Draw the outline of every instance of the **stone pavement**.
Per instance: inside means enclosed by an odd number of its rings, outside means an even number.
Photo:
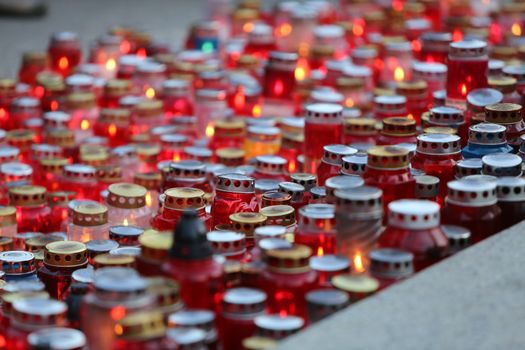
[[[45,17],[24,19],[0,17],[0,76],[7,77],[14,77],[18,69],[22,53],[27,50],[36,49],[45,50],[50,36],[54,31],[69,30],[74,31],[80,34],[84,50],[87,54],[88,43],[105,32],[107,28],[113,25],[130,25],[149,31],[157,38],[178,47],[185,36],[187,28],[191,22],[202,17],[204,13],[206,0],[48,0],[48,13]]]

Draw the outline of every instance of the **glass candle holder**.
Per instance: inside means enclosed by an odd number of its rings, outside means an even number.
[[[14,237],[17,232],[16,208],[12,206],[0,206],[0,235],[3,237]]]
[[[305,245],[309,247],[315,255],[321,256],[325,254],[335,254],[335,231],[334,206],[329,204],[310,204],[300,208],[299,213],[298,227],[295,236],[295,243]]]
[[[333,255],[325,255],[321,256],[310,257],[310,266],[313,270],[317,272],[318,276],[318,284],[320,288],[331,288],[331,282],[332,278],[340,274],[348,273],[350,268],[350,260],[344,257]]]
[[[29,231],[38,232],[47,232],[49,229],[49,222],[51,214],[51,209],[47,204],[46,197],[47,193],[45,188],[40,186],[32,186],[27,185],[10,188],[9,191],[10,202],[16,209],[17,224],[19,232],[25,232]]]
[[[420,61],[434,63],[434,62],[439,63],[445,64],[446,62],[449,50],[449,46],[452,41],[452,34],[447,32],[427,32],[422,34],[420,38],[421,42],[421,50],[419,56]]]
[[[76,33],[70,32],[59,32],[52,35],[48,48],[48,53],[50,60],[51,69],[63,76],[68,76],[79,63],[80,63],[82,55],[79,39]]]
[[[243,120],[239,118],[233,119],[217,120],[214,126],[214,133],[212,138],[210,141],[209,146],[212,150],[216,150],[222,148],[230,147],[231,148],[240,148],[243,146],[245,135],[245,124]]]
[[[496,181],[474,179],[467,177],[462,179],[448,182],[448,195],[445,200],[445,205],[443,211],[443,222],[446,224],[458,225],[468,228],[472,233],[472,239],[473,243],[477,242],[499,231],[499,220],[501,213],[501,209],[497,206],[496,187]]]
[[[104,268],[95,272],[94,286],[94,290],[86,295],[82,300],[80,318],[80,323],[83,330],[90,345],[99,348],[112,349],[116,339],[116,335],[114,331],[117,322],[129,314],[135,312],[147,309],[152,307],[154,302],[152,295],[146,293],[147,282],[141,277],[132,268],[113,267],[111,268]]]
[[[179,162],[174,162],[170,164],[168,171],[163,177],[162,187],[164,190],[176,187],[190,187],[200,189],[207,193],[211,193],[211,187],[206,176],[206,167],[204,163],[196,160],[183,160]]]
[[[145,96],[150,99],[155,97],[161,91],[162,87],[165,77],[166,66],[162,64],[157,62],[144,60],[139,62],[133,75],[132,81],[134,86],[138,87],[139,93]]]
[[[8,197],[8,193],[9,189],[17,186],[30,185],[33,172],[33,168],[29,165],[23,163],[15,162],[5,162],[0,165],[0,180],[3,182],[0,186],[0,197],[3,204],[8,204],[9,200]]]
[[[105,84],[103,90],[103,94],[99,101],[100,108],[116,108],[120,106],[119,102],[121,98],[125,97],[131,93],[131,83],[129,80],[119,79],[109,79]]]
[[[60,188],[66,191],[72,191],[76,192],[76,199],[94,199],[98,198],[98,194],[93,191],[97,184],[97,181],[95,176],[96,172],[95,168],[91,166],[82,164],[70,164],[64,166],[62,176],[59,177]]]
[[[525,182],[522,178],[508,177],[502,177],[497,179],[497,186],[496,188],[498,200],[498,205],[501,210],[501,217],[500,219],[501,225],[500,229],[503,230],[519,222],[523,215],[525,207],[525,196],[523,191],[524,189]]]
[[[465,120],[466,120],[463,111],[459,109],[454,107],[444,106],[438,106],[430,109],[430,115],[426,126],[449,127],[453,128],[457,131],[457,135],[461,137],[462,146],[468,138],[468,125]]]
[[[244,164],[245,154],[246,153],[243,149],[237,148],[232,148],[226,147],[228,148],[220,148],[215,151],[215,155],[217,160],[217,163],[229,167],[241,166]]]
[[[383,231],[382,223],[383,219],[383,208],[382,197],[383,193],[380,188],[369,186],[361,186],[355,188],[335,190],[336,253],[349,259],[353,264],[352,269],[357,273],[362,273],[365,269],[365,263],[364,258],[369,251],[375,246],[378,238]]]
[[[379,79],[385,86],[387,86],[404,81],[411,81],[412,47],[409,41],[392,41],[384,44],[383,67]]]
[[[150,209],[146,206],[145,197],[147,190],[143,187],[135,184],[125,183],[117,183],[109,186],[108,189],[109,194],[106,200],[108,208],[108,218],[110,225],[134,225],[144,228],[148,228],[150,224],[151,214]]]
[[[516,177],[520,177],[522,174],[522,165],[523,159],[519,156],[514,154],[502,153],[494,153],[482,157],[482,174],[497,177],[507,176]]]
[[[413,198],[415,193],[415,181],[408,168],[408,150],[397,146],[378,146],[371,148],[368,152],[368,156],[367,163],[363,177],[365,184],[380,188],[383,192],[383,203],[385,210],[391,201],[403,198]]]
[[[262,282],[265,290],[268,296],[268,304],[269,312],[274,313],[279,313],[285,315],[294,315],[306,317],[306,304],[304,298],[304,294],[317,287],[317,276],[316,272],[311,270],[308,260],[312,250],[306,246],[302,245],[295,245],[289,248],[277,249],[270,250],[266,252],[266,257],[267,267],[262,273]],[[284,265],[284,259],[290,262]]]
[[[263,95],[267,98],[281,100],[288,100],[292,99],[292,95],[296,85],[295,72],[298,58],[297,54],[291,52],[275,51],[269,52],[269,59],[264,73],[263,86]]]
[[[46,286],[46,290],[51,297],[61,300],[64,300],[65,295],[68,291],[72,280],[72,275],[73,271],[86,267],[88,263],[87,256],[87,250],[85,245],[81,243],[72,241],[59,241],[50,243],[45,247],[44,256],[44,265],[38,271],[38,276]]]
[[[267,218],[261,213],[247,212],[238,212],[230,215],[230,229],[235,231],[240,232],[245,234],[246,242],[248,248],[252,248],[254,244],[254,233],[257,228],[266,225]]]
[[[433,93],[445,89],[447,72],[447,67],[445,64],[436,62],[418,62],[413,63],[412,69],[413,73],[413,79],[417,81],[422,81],[426,82],[427,86],[427,102],[429,105],[432,101]]]
[[[29,164],[31,159],[30,154],[32,144],[36,143],[37,139],[37,135],[34,131],[27,129],[18,129],[7,132],[6,139],[8,145],[14,147],[18,148],[19,152],[18,160]]]
[[[213,201],[211,209],[211,213],[213,220],[213,227],[220,224],[228,224],[230,215],[236,212],[257,212],[259,207],[255,193],[255,182],[253,178],[244,175],[236,174],[226,174],[217,176],[216,189],[216,194]]]
[[[414,255],[408,251],[392,248],[381,248],[372,250],[369,254],[370,266],[370,274],[379,281],[379,291],[386,288],[413,275],[414,271]]]
[[[34,86],[36,83],[36,76],[40,73],[44,71],[48,68],[49,60],[46,52],[40,51],[29,51],[24,53],[22,57],[22,62],[18,74],[19,81],[26,84]]]
[[[517,84],[517,80],[512,77],[498,76],[500,75],[494,76],[490,75],[488,80],[488,84],[490,88],[497,90],[503,94],[503,98],[502,102],[506,103],[521,104],[521,97],[518,93],[516,89]]]
[[[286,159],[276,155],[262,155],[255,157],[255,171],[252,175],[254,179],[260,179],[264,178],[285,181],[289,178],[285,171],[287,162],[286,163]]]
[[[6,129],[12,129],[25,128],[27,121],[39,116],[41,109],[40,102],[37,98],[29,97],[20,97],[13,99],[10,105],[9,116],[9,122],[6,126]]]
[[[218,333],[221,340],[222,347],[226,349],[241,349],[243,340],[255,334],[256,327],[254,321],[257,316],[264,314],[265,307],[266,295],[263,291],[250,288],[234,288],[225,292],[222,299],[222,310],[217,320],[218,326]]]
[[[215,322],[215,313],[211,311],[202,309],[187,309],[185,310],[181,310],[174,313],[169,316],[168,321],[169,332],[178,331],[178,332],[175,338],[179,339],[180,336],[184,335],[183,331],[192,331],[199,330],[199,336],[191,337],[196,343],[197,348],[204,345],[211,349],[216,349],[218,346],[218,342],[217,331],[214,324]],[[192,341],[187,343],[191,347],[194,343]],[[183,339],[181,337],[178,343]]]
[[[107,137],[110,145],[114,147],[123,145],[129,138],[130,111],[122,108],[105,108],[100,110],[100,116],[93,128],[94,134],[96,136]]]
[[[95,95],[91,92],[75,92],[68,95],[65,103],[68,112],[71,116],[70,126],[75,132],[75,138],[77,142],[79,142],[94,134],[92,128],[98,118],[99,114],[98,107],[96,106]]]
[[[348,306],[349,302],[349,298],[347,294],[342,291],[336,290],[332,288],[325,288],[321,289],[317,289],[309,292],[304,296],[307,302],[308,316],[308,323],[311,324],[315,323]]]
[[[135,106],[134,111],[132,115],[132,130],[133,134],[147,133],[151,129],[163,125],[165,121],[163,106],[162,100],[152,99],[149,100],[141,101]]]
[[[448,240],[440,227],[440,208],[438,204],[432,201],[418,200],[397,200],[390,203],[388,207],[388,226],[378,240],[379,247],[403,249],[414,254],[414,268],[418,271],[440,260],[445,257],[448,250]]]
[[[416,135],[416,120],[412,119],[408,117],[390,117],[383,119],[383,127],[377,140],[377,145],[394,145],[402,143],[410,143],[414,144],[417,140]]]
[[[422,80],[416,81],[407,81],[399,82],[396,86],[396,91],[399,95],[404,96],[407,100],[407,106],[408,118],[415,119],[417,124],[420,124],[421,120],[421,115],[428,110],[429,103],[428,98],[428,86],[426,82]]]
[[[214,125],[217,120],[223,119],[227,113],[227,103],[226,99],[227,95],[225,90],[219,89],[199,89],[196,91],[195,110],[195,115],[197,119],[198,129],[199,135],[209,138],[213,136],[214,129]]]
[[[247,35],[247,42],[244,48],[244,53],[252,56],[252,57],[265,59],[268,57],[269,53],[274,51],[277,49],[272,27],[266,24],[262,23],[256,23],[253,27],[251,31]]]
[[[144,172],[140,173],[135,173],[133,181],[134,183],[143,187],[146,188],[147,192],[145,198],[146,206],[149,207],[152,213],[156,213],[159,208],[159,192],[161,185],[162,178],[160,173],[156,172]]]
[[[108,211],[107,207],[101,204],[87,203],[77,205],[73,210],[73,221],[68,226],[68,238],[73,241],[83,242],[87,242],[91,240],[107,239],[107,232],[109,228],[108,221]]]
[[[468,144],[462,151],[462,155],[464,159],[477,158],[481,158],[487,154],[496,153],[508,153],[512,152],[512,147],[506,143],[506,134],[505,136],[506,127],[501,125],[487,123],[475,124],[469,128],[468,139]]]
[[[522,116],[522,107],[520,104],[504,103],[498,103],[485,106],[485,122],[502,125],[506,127],[505,135],[506,133],[507,143],[515,149],[518,149],[520,145],[520,136],[525,133],[525,123]]]
[[[181,79],[170,79],[164,81],[162,88],[162,92],[161,96],[164,104],[164,110],[166,117],[170,118],[172,117],[188,115],[192,115],[194,110],[193,101],[190,92],[190,85],[188,81]]]
[[[474,40],[472,41],[462,41],[451,43],[449,47],[449,52],[447,65],[448,69],[447,74],[447,102],[451,105],[464,106],[466,99],[468,93],[475,89],[487,87],[488,83],[488,66],[487,45],[484,41]]]
[[[159,160],[171,160],[177,162],[181,160],[183,155],[183,148],[189,144],[189,140],[187,136],[182,134],[173,134],[165,134],[160,136],[160,141],[162,149],[159,155]]]
[[[247,135],[244,143],[245,159],[251,159],[257,156],[275,154],[279,151],[281,140],[281,133],[279,128],[275,127],[253,126],[247,127]]]
[[[353,148],[343,145],[333,144],[324,146],[324,152],[323,157],[319,166],[317,169],[317,173],[318,181],[319,185],[324,185],[325,181],[329,178],[340,174],[342,163],[342,158],[353,154],[357,153],[357,150]]]

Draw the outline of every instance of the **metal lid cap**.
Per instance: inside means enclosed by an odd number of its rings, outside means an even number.
[[[489,175],[498,177],[503,176],[521,176],[522,172],[522,163],[523,161],[521,157],[515,154],[505,153],[493,153],[482,157],[482,173],[485,175]]]
[[[28,206],[41,205],[46,203],[46,188],[41,186],[33,186],[25,185],[11,188],[8,189],[9,194],[10,204],[17,206]]]
[[[479,158],[471,158],[467,159],[463,159],[458,161],[455,166],[455,174],[456,178],[460,178],[472,175],[481,174],[482,166],[482,160]]]
[[[523,115],[522,106],[518,104],[510,103],[498,103],[485,106],[485,118],[486,122],[498,124],[512,124],[517,123],[523,120]]]
[[[233,173],[223,174],[217,176],[216,185],[216,190],[218,190],[236,193],[255,193],[255,180],[251,177],[245,175]]]
[[[281,316],[277,314],[271,314],[269,315],[265,315],[257,316],[254,321],[258,331],[257,333],[263,336],[268,336],[272,338],[277,339],[283,338],[298,331],[303,327],[305,322],[301,317],[289,315],[285,316]]]
[[[188,346],[194,348],[204,347],[207,336],[207,334],[204,330],[196,328],[174,328],[172,329],[167,329],[166,336],[173,341],[179,346],[184,347]]]
[[[74,241],[57,241],[47,244],[45,247],[44,264],[52,266],[65,267],[72,267],[85,265],[87,262],[87,247],[82,243]]]
[[[346,257],[333,255],[325,255],[321,256],[315,256],[310,258],[310,266],[313,270],[325,272],[329,272],[344,271],[350,269],[350,261]]]
[[[48,347],[53,350],[73,350],[80,349],[86,346],[86,338],[83,332],[72,328],[52,327],[38,330],[29,334],[27,338],[29,345],[36,349],[40,346]]]
[[[492,205],[497,202],[496,191],[496,181],[486,181],[474,179],[468,177],[459,180],[451,181],[447,184],[448,188],[448,194],[446,198],[446,201],[455,205],[475,207]]]
[[[437,155],[444,154],[455,154],[460,152],[461,148],[460,137],[456,135],[434,133],[432,134],[424,134],[417,136],[417,145],[416,152],[424,154],[433,154]]]
[[[418,230],[434,228],[440,225],[440,206],[436,202],[425,200],[402,199],[391,202],[388,206],[388,222],[389,226],[412,230]]]
[[[7,275],[21,275],[28,274],[32,273],[36,271],[36,264],[34,255],[32,253],[24,251],[5,251],[0,253],[0,258],[1,268],[3,272]]]
[[[294,201],[301,201],[303,197],[305,191],[305,187],[302,185],[298,184],[294,182],[290,182],[284,181],[286,182],[280,182],[279,185],[279,191],[287,193],[291,196],[291,200]]]
[[[470,40],[468,41],[462,41],[454,42],[450,43],[449,49],[449,53],[452,55],[462,57],[479,57],[487,54],[487,43],[483,41],[479,40]]]
[[[263,155],[255,157],[255,164],[257,172],[273,175],[274,174],[284,174],[287,161],[285,158],[279,156],[273,155]]]
[[[397,146],[374,146],[368,150],[367,167],[378,169],[386,170],[391,169],[391,170],[407,168],[409,163],[409,150],[405,148]]]
[[[298,222],[300,227],[305,230],[311,230],[311,232],[328,232],[333,230],[335,226],[335,206],[330,204],[309,204],[304,206],[299,209],[299,220]]]
[[[394,136],[407,136],[416,134],[416,121],[408,117],[391,117],[383,119],[383,123],[382,127],[381,134],[385,135]]]
[[[341,123],[342,119],[343,107],[337,104],[321,103],[314,103],[306,106],[306,121],[320,123],[320,122],[337,123]]]
[[[271,225],[280,225],[286,227],[296,224],[295,214],[295,210],[292,206],[288,205],[270,205],[260,209],[260,213],[267,218],[266,224]]]
[[[211,242],[211,246],[215,255],[231,256],[236,255],[243,254],[246,250],[246,243],[245,234],[237,232],[231,231],[212,231],[207,234],[207,239]]]
[[[339,144],[330,144],[332,145],[327,145],[323,147],[324,151],[322,160],[326,163],[337,166],[340,166],[342,163],[342,158],[346,156],[352,155],[358,152],[357,149],[345,145]]]
[[[465,248],[470,244],[471,235],[471,231],[464,227],[453,225],[442,225],[441,228],[444,233],[448,239],[449,243],[449,248],[453,253]]]
[[[469,135],[468,140],[469,144],[493,145],[498,144],[502,144],[506,143],[506,130],[505,126],[500,125],[491,123],[482,123],[470,126],[469,131]]]
[[[176,188],[170,188],[164,192],[165,197],[163,203],[166,208],[177,210],[198,209],[203,208],[206,204],[204,191],[196,188],[186,187],[178,187]]]
[[[368,155],[365,153],[357,153],[353,155],[342,157],[342,162],[341,173],[344,175],[354,175],[361,176],[365,172],[365,168],[367,163]]]
[[[256,179],[255,182],[255,189],[256,193],[264,193],[270,191],[276,191],[279,189],[279,185],[280,181],[279,180],[271,179]]]
[[[327,201],[331,203],[335,201],[335,196],[334,192],[337,190],[354,188],[359,187],[364,185],[364,180],[359,176],[354,176],[340,175],[329,178],[325,181],[325,185],[327,196]]]
[[[317,289],[309,292],[305,294],[305,300],[310,304],[328,306],[339,306],[343,307],[347,305],[349,301],[348,294],[338,290],[334,289]]]
[[[37,298],[25,299],[17,300],[13,302],[13,320],[32,325],[46,326],[59,325],[64,323],[66,319],[67,306],[64,302],[51,299]]]
[[[102,225],[107,224],[108,220],[108,211],[107,207],[101,204],[97,203],[82,203],[74,207],[73,212],[73,223],[78,226],[88,227],[91,226],[98,226]]]
[[[358,275],[348,274],[342,274],[333,277],[332,282],[333,286],[340,290],[350,293],[371,294],[377,291],[379,287],[379,283],[377,279],[363,274]]]
[[[263,226],[266,223],[267,217],[260,213],[244,212],[230,214],[229,218],[232,223],[232,228],[239,232],[245,233],[247,238],[252,238],[254,231],[257,227]]]
[[[447,71],[447,66],[444,64],[436,62],[424,62],[418,61],[413,63],[412,67],[414,76],[421,79],[429,80],[434,79],[445,78]]]
[[[417,199],[434,198],[439,194],[440,179],[434,176],[424,175],[418,175],[414,177],[416,181],[416,193],[415,195]]]
[[[383,191],[376,187],[366,185],[349,189],[339,189],[334,192],[335,198],[336,212],[341,213],[341,211],[345,215],[357,215],[366,214],[383,216],[383,206],[382,201]]]
[[[306,190],[308,191],[317,184],[317,177],[315,174],[307,173],[295,173],[290,175],[291,181],[292,182],[302,185],[305,189]]]
[[[497,193],[498,201],[507,202],[512,202],[525,201],[525,179],[518,177],[508,177],[507,176],[498,178],[496,188]]]
[[[370,265],[370,269],[372,274],[377,277],[383,277],[397,279],[406,278],[414,273],[413,262],[414,256],[412,253],[397,249],[386,248],[382,249],[377,249],[373,250],[369,253]]]
[[[479,88],[481,89],[476,89],[469,92],[466,97],[467,101],[467,108],[470,110],[479,111],[483,111],[484,107],[490,105],[497,104],[503,100],[503,95],[500,91],[490,88]]]
[[[104,267],[95,271],[94,286],[98,290],[109,292],[126,293],[132,293],[145,292],[147,285],[146,281],[133,269],[125,267]]]
[[[287,231],[285,226],[271,225],[267,225],[265,226],[257,227],[254,232],[254,237],[256,242],[258,242],[264,239],[269,238],[281,238],[281,239],[285,237]]]
[[[399,95],[382,95],[374,97],[374,102],[375,108],[380,110],[395,111],[404,110],[406,107],[407,100],[405,96]]]
[[[244,288],[234,288],[227,290],[224,294],[222,302],[223,310],[224,313],[242,314],[251,314],[263,312],[265,307],[265,303],[267,298],[266,293],[261,290],[250,288]]]
[[[464,123],[464,118],[463,111],[457,108],[449,106],[439,106],[431,108],[430,113],[429,122],[436,125],[455,125]]]
[[[170,328],[187,327],[196,327],[201,329],[210,330],[213,328],[213,323],[215,319],[215,315],[213,311],[206,310],[202,309],[186,309],[171,314],[168,318],[168,325]]]
[[[196,160],[182,160],[182,161],[170,163],[169,168],[169,175],[178,178],[189,179],[202,178],[206,176],[206,166],[203,162]]]

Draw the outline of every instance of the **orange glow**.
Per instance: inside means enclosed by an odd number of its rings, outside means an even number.
[[[398,11],[398,12],[403,10],[403,2],[399,0],[393,0],[392,4],[392,8],[396,11]]]
[[[407,117],[408,119],[412,119],[413,121],[414,117],[410,112]]]
[[[365,23],[363,19],[355,19],[352,26],[352,33],[356,36],[362,36],[364,33],[364,27]]]
[[[254,24],[252,22],[248,22],[243,25],[243,31],[246,33],[248,33],[252,31],[254,27]]]
[[[521,36],[522,32],[522,30],[520,24],[516,23],[514,23],[511,28],[511,31],[514,36]]]
[[[123,222],[123,226],[128,226],[129,224],[128,220],[127,219],[126,217]]]
[[[130,42],[127,40],[123,40],[120,45],[120,49],[121,53],[126,54],[130,52],[131,48]]]
[[[206,128],[205,131],[206,136],[209,138],[213,137],[214,135],[214,128],[213,124],[209,123]]]
[[[146,51],[147,50],[143,48],[139,48],[141,49],[138,49],[136,54],[137,56],[145,58],[147,56]]]
[[[461,89],[461,94],[465,96],[466,96],[467,92],[467,88],[466,84],[462,84]]]
[[[402,67],[396,67],[394,71],[394,77],[395,81],[403,81],[405,78],[405,73]]]
[[[80,126],[82,130],[86,130],[89,129],[90,125],[89,121],[87,120],[82,120]]]
[[[416,39],[417,40],[413,40],[411,43],[412,48],[414,52],[420,52],[422,48],[421,43],[420,41]]]
[[[290,173],[294,173],[296,171],[297,165],[295,160],[291,160],[290,162],[289,160],[288,166],[288,170]]]
[[[120,324],[116,324],[114,327],[114,331],[116,335],[122,335],[123,333],[123,328]]]
[[[252,114],[254,117],[258,117],[261,116],[262,111],[260,106],[261,105],[257,104],[253,106],[252,110]]]
[[[110,312],[110,316],[112,320],[116,321],[121,319],[126,316],[126,309],[122,306],[115,306]]]
[[[37,86],[36,88],[35,86],[34,93],[37,98],[41,98],[44,94],[44,92],[45,92],[43,87],[41,86]]]
[[[69,65],[69,61],[67,57],[61,57],[58,62],[58,65],[59,69],[64,70],[68,69]]]
[[[279,36],[283,36],[281,37],[288,36],[292,31],[292,27],[290,24],[286,23],[285,23],[281,25],[281,26],[277,28],[276,35]]]
[[[115,70],[117,65],[116,62],[117,61],[113,58],[109,58],[111,59],[108,59],[105,65],[106,70],[111,71]]]
[[[275,83],[273,91],[275,95],[279,96],[283,93],[284,89],[283,82],[281,80],[277,80]]]
[[[180,153],[177,152],[176,154],[175,152],[172,158],[174,162],[179,162],[181,160],[181,156]]]
[[[365,271],[362,259],[360,252],[357,252],[355,256],[354,255],[353,263],[355,272],[363,272]]]
[[[322,246],[319,246],[317,250],[317,254],[315,255],[319,256],[323,256],[324,254],[324,250]]]
[[[5,337],[2,335],[0,335],[0,348],[4,348],[6,345]]]
[[[147,98],[152,99],[155,97],[155,90],[151,87],[150,87],[145,90],[145,94]]]
[[[7,113],[5,109],[4,108],[0,108],[0,120],[2,120],[6,119],[7,115]]]
[[[296,80],[300,81],[304,80],[307,76],[308,67],[308,63],[306,59],[304,58],[302,58],[298,60],[298,64],[296,68],[294,73],[295,77]]]
[[[241,110],[244,108],[245,104],[245,100],[244,87],[242,86],[240,86],[237,92],[234,97],[234,106],[236,110]]]
[[[55,111],[58,110],[58,102],[56,101],[51,101],[50,106],[51,111]]]
[[[354,100],[351,98],[347,98],[345,101],[345,106],[348,107],[353,107],[354,105]]]
[[[114,124],[110,124],[108,128],[108,134],[112,137],[114,137],[116,135],[117,129],[116,125]]]
[[[458,29],[457,29],[453,31],[453,36],[452,34],[453,40],[454,42],[461,41],[463,40],[463,36],[462,32]]]
[[[146,205],[147,207],[151,207],[152,205],[152,197],[150,192],[149,190],[146,194],[145,199]]]

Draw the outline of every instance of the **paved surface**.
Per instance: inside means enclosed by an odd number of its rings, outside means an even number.
[[[466,350],[523,349],[525,345],[525,222],[524,222],[443,262],[434,266],[412,278],[327,319],[299,335],[290,338],[277,349],[324,350],[352,350],[399,349],[404,350],[459,349]]]
[[[206,0],[48,0],[49,10],[47,16],[34,19],[22,19],[0,18],[0,76],[15,77],[23,52],[32,49],[46,49],[51,33],[62,30],[70,30],[80,33],[85,51],[89,42],[106,31],[109,26],[122,24],[130,25],[150,31],[156,37],[177,47],[185,36],[188,25],[193,21],[203,16]]]

